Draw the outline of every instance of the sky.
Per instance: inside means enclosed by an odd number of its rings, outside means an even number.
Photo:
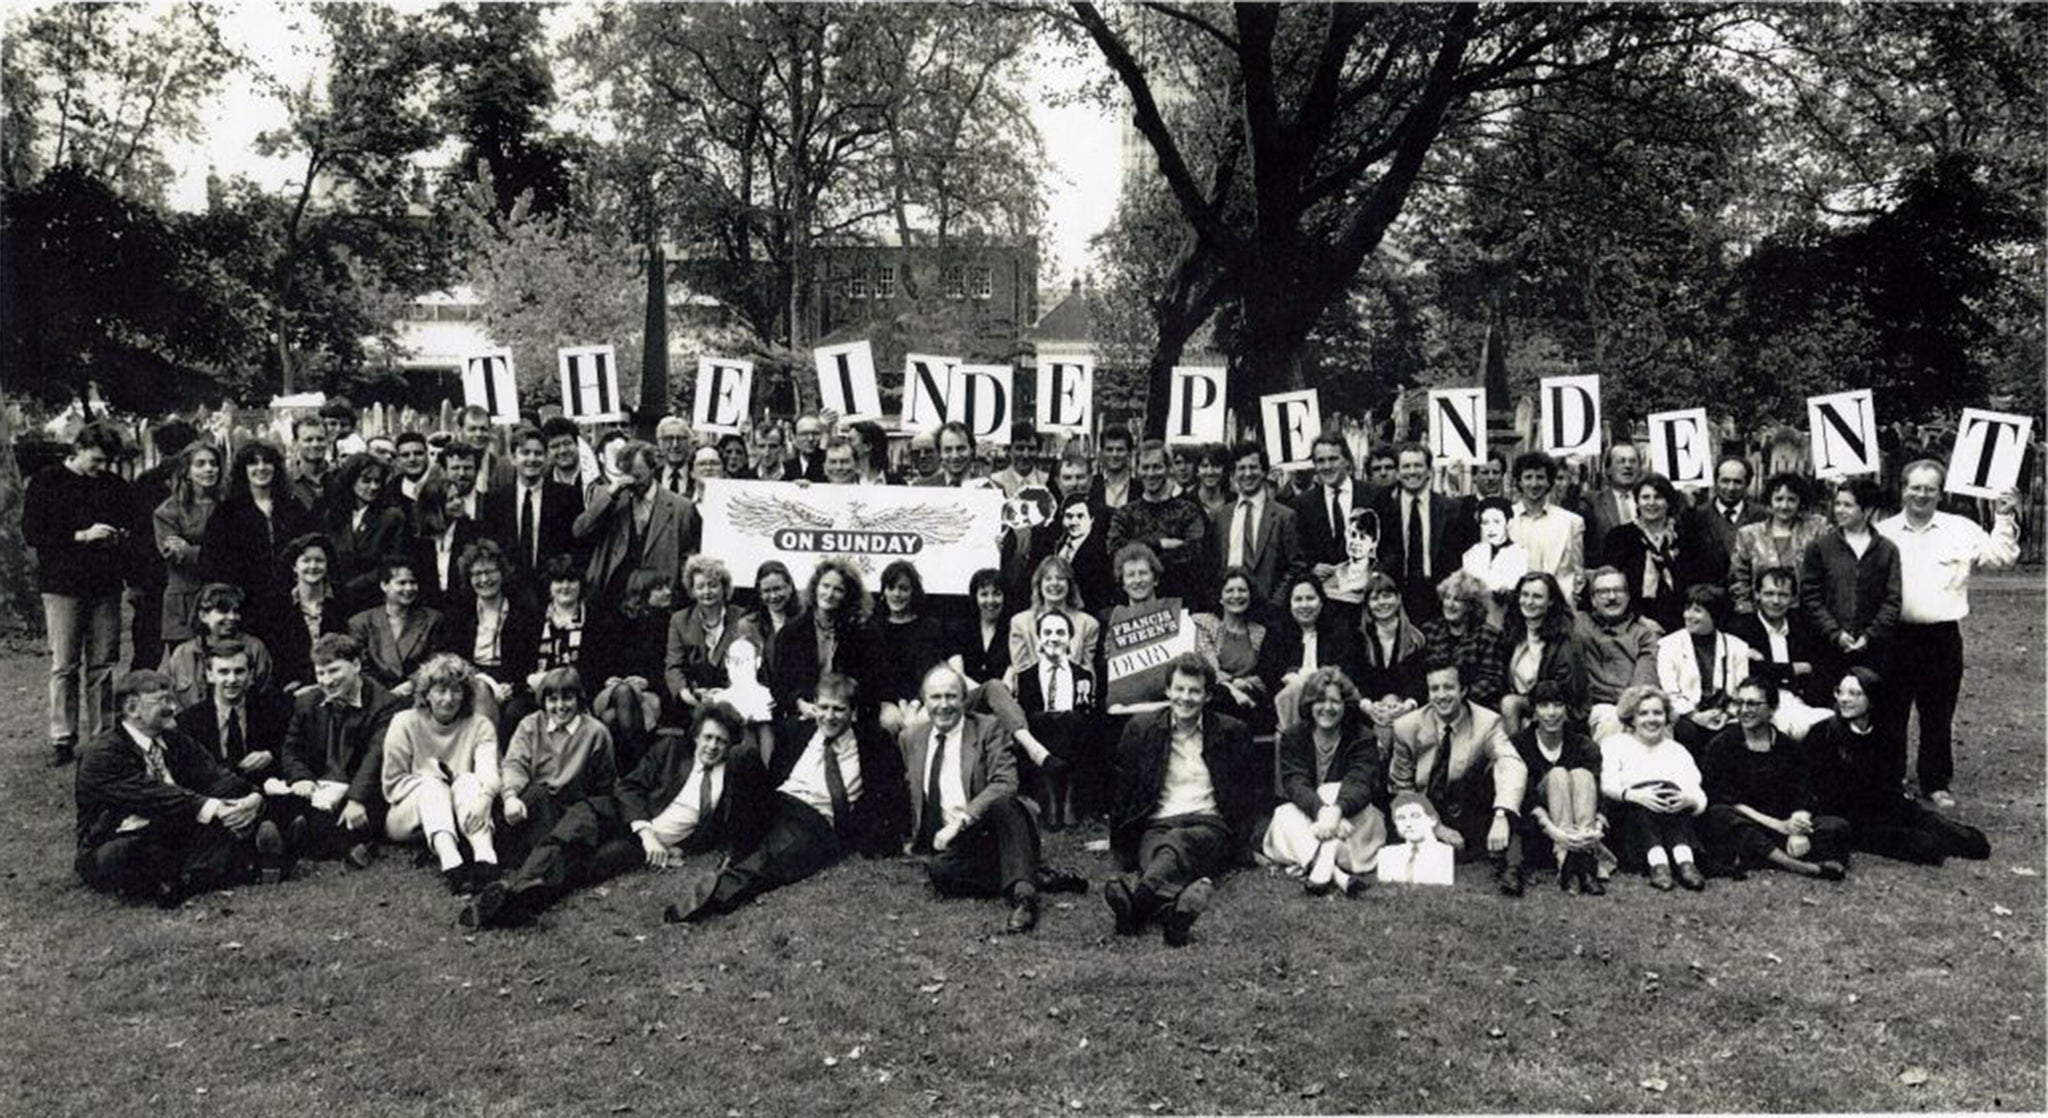
[[[1088,241],[1111,221],[1120,187],[1120,125],[1116,111],[1060,94],[1071,92],[1070,59],[1038,57],[1027,67],[1040,94],[1032,98],[1034,121],[1042,139],[1045,162],[1038,172],[1047,207],[1041,237],[1041,283],[1063,284],[1088,270]],[[237,74],[219,94],[208,116],[212,124],[202,142],[175,152],[174,162],[182,171],[170,194],[172,206],[197,210],[205,205],[205,181],[210,171],[228,179],[240,174],[273,191],[292,186],[299,168],[293,161],[258,157],[253,148],[257,135],[287,123],[283,109],[250,74]],[[303,9],[259,2],[221,9],[222,33],[230,45],[245,52],[273,80],[298,88],[319,71],[318,36],[306,34],[298,24],[309,19]],[[550,30],[561,35],[570,24],[554,20]]]

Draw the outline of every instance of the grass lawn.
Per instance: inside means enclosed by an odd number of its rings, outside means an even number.
[[[1930,870],[1862,857],[1840,886],[1769,875],[1668,896],[1626,877],[1604,899],[1564,897],[1545,881],[1519,902],[1497,897],[1476,868],[1454,890],[1308,899],[1291,881],[1259,870],[1230,877],[1186,950],[1114,938],[1098,894],[1050,909],[1037,935],[1006,939],[995,902],[935,902],[909,861],[852,862],[706,927],[667,928],[657,918],[677,879],[641,873],[568,900],[532,929],[466,937],[434,874],[391,855],[360,875],[323,865],[284,886],[209,895],[168,914],[91,895],[72,879],[71,773],[44,768],[42,659],[31,651],[0,658],[0,1114],[632,1114],[1919,1110],[2044,1108],[2043,585],[2034,574],[1981,581],[1974,595],[1959,749],[1961,815],[1990,832],[1994,859]],[[1050,843],[1055,858],[1101,877],[1108,865],[1071,832]]]

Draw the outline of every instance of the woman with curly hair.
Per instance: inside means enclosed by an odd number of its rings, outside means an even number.
[[[313,515],[293,494],[287,480],[284,455],[275,445],[258,440],[245,443],[234,455],[227,482],[229,489],[207,522],[200,548],[199,573],[202,583],[225,582],[242,589],[246,597],[245,617],[247,629],[267,639],[289,618],[288,581],[281,557],[287,543],[318,528]]]
[[[1075,625],[1069,655],[1077,663],[1093,664],[1099,643],[1099,622],[1088,612],[1089,604],[1081,593],[1072,562],[1057,554],[1047,556],[1038,563],[1031,576],[1031,607],[1011,618],[1008,638],[1011,664],[1018,672],[1033,665],[1036,659],[1036,631],[1038,619],[1047,612],[1055,610],[1067,614]]]
[[[1690,503],[1681,497],[1670,480],[1654,472],[1643,476],[1635,485],[1636,519],[1610,529],[1603,546],[1602,564],[1620,570],[1628,580],[1631,597],[1639,614],[1657,622],[1668,634],[1681,628],[1687,587],[1716,580],[1717,548]]]
[[[1777,473],[1768,478],[1762,490],[1768,512],[1766,519],[1737,528],[1732,548],[1727,585],[1738,616],[1755,613],[1754,582],[1757,572],[1773,569],[1797,570],[1805,549],[1828,528],[1827,518],[1812,510],[1812,491],[1806,479],[1794,473]]]
[[[390,471],[384,463],[366,452],[352,455],[342,464],[320,514],[324,530],[336,546],[330,561],[329,578],[350,612],[371,607],[378,599],[378,564],[385,556],[402,553],[410,546],[410,531],[405,513],[387,502],[386,485]]]
[[[1491,592],[1482,580],[1461,569],[1442,580],[1436,587],[1440,603],[1440,616],[1421,627],[1430,656],[1452,659],[1459,663],[1470,700],[1497,711],[1505,687],[1500,630],[1488,621],[1487,608]]]
[[[808,740],[809,730],[798,730],[791,722],[812,720],[811,699],[819,679],[825,672],[836,672],[858,681],[862,709],[856,713],[856,722],[872,721],[874,707],[867,684],[872,672],[869,598],[857,568],[846,556],[830,556],[820,559],[812,573],[805,596],[805,611],[786,625],[774,641],[769,683],[783,728],[802,737],[777,736],[784,741]]]
[[[473,671],[461,657],[444,652],[428,659],[412,677],[414,706],[394,716],[384,739],[382,789],[389,808],[385,821],[387,837],[398,843],[423,841],[438,860],[443,879],[452,893],[469,894],[499,876],[492,830],[492,810],[499,786],[499,740],[492,723],[476,711]],[[463,859],[462,844],[467,843],[471,858]]]
[[[1573,725],[1584,727],[1588,712],[1587,687],[1582,654],[1573,632],[1573,612],[1557,579],[1548,572],[1532,571],[1517,581],[1515,609],[1510,610],[1503,633],[1500,664],[1505,685],[1500,712],[1510,736],[1519,731],[1530,713],[1529,695],[1536,682],[1545,678],[1557,682],[1572,712]]]
[[[1386,835],[1384,819],[1375,803],[1384,793],[1384,776],[1372,725],[1359,716],[1360,694],[1344,672],[1334,667],[1320,667],[1308,676],[1300,688],[1300,707],[1295,724],[1282,733],[1278,747],[1282,798],[1265,833],[1261,851],[1266,859],[1302,876],[1308,893],[1321,894],[1340,889],[1353,896],[1365,888]]]
[[[1192,618],[1196,636],[1196,650],[1217,672],[1217,685],[1211,696],[1211,704],[1246,721],[1263,721],[1258,714],[1268,708],[1265,684],[1258,672],[1260,652],[1267,636],[1266,626],[1255,618],[1253,581],[1248,570],[1239,564],[1224,568],[1219,580],[1215,613],[1198,613]]]

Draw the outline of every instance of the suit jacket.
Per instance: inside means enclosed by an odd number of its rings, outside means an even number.
[[[1115,807],[1111,817],[1111,845],[1119,865],[1126,870],[1136,869],[1139,840],[1152,813],[1159,808],[1171,746],[1172,711],[1164,709],[1137,715],[1127,723],[1116,751]],[[1203,759],[1211,777],[1218,808],[1237,846],[1240,859],[1248,863],[1263,832],[1257,825],[1270,799],[1271,778],[1254,749],[1244,722],[1212,711],[1202,714]]]
[[[971,826],[997,801],[1017,795],[1018,785],[1016,765],[1009,738],[993,716],[967,713],[955,728],[958,738],[951,746],[957,749],[963,787],[968,798],[965,811]],[[905,761],[910,810],[910,834],[914,842],[921,834],[925,811],[926,767],[935,727],[928,721],[904,735],[902,745]]]
[[[318,688],[307,689],[296,696],[280,753],[279,777],[289,783],[309,780],[347,782],[347,800],[372,807],[381,802],[381,769],[385,734],[394,715],[412,705],[365,675],[361,681],[361,703],[357,706],[329,702]]]
[[[88,742],[78,758],[75,785],[77,844],[80,851],[93,849],[114,837],[121,823],[130,815],[153,819],[183,816],[195,820],[206,798],[238,799],[253,790],[249,784],[213,757],[191,737],[174,729],[161,735],[167,767],[175,784],[165,784],[151,777],[144,756],[118,721]]]
[[[724,785],[709,821],[700,820],[684,847],[693,852],[724,844],[732,851],[748,850],[758,841],[773,813],[774,786],[758,755],[748,749],[728,750]],[[653,820],[680,794],[695,768],[694,743],[685,735],[664,735],[657,738],[635,768],[620,776],[612,791],[624,825]]]
[[[779,716],[795,719],[798,699],[813,696],[820,673],[816,627],[809,609],[787,622],[775,638],[766,682],[771,689]],[[869,685],[872,680],[873,627],[867,625],[841,628],[837,635],[838,646],[834,661],[837,672],[854,678],[860,686],[856,720],[879,709],[879,702]]]
[[[1326,490],[1319,482],[1295,497],[1292,505],[1303,562],[1309,565],[1347,562],[1346,541],[1348,525],[1331,525]],[[1356,511],[1372,507],[1367,498],[1367,486],[1354,478],[1351,483],[1351,510]]]
[[[1411,603],[1435,597],[1435,584],[1461,568],[1464,553],[1478,538],[1477,525],[1466,498],[1431,492],[1427,502],[1427,545],[1430,553],[1429,586],[1408,586],[1404,578],[1406,555],[1405,522],[1402,518],[1402,488],[1396,486],[1380,492],[1373,507],[1378,517],[1381,535],[1376,566],[1389,574],[1401,587],[1404,599]]]
[[[1325,772],[1317,773],[1313,726],[1304,720],[1282,733],[1278,745],[1282,798],[1314,820],[1323,805],[1317,790],[1324,783],[1339,783],[1336,805],[1346,819],[1383,798],[1384,780],[1379,749],[1370,726],[1350,717],[1342,728],[1342,738]]]
[[[381,605],[357,613],[350,618],[348,631],[363,647],[365,653],[363,667],[365,675],[388,687],[394,688],[405,681],[436,650],[441,616],[438,610],[415,605],[396,638],[392,633]]]
[[[895,740],[857,719],[853,725],[862,778],[862,794],[854,803],[847,819],[836,821],[835,829],[841,841],[870,858],[901,853],[907,834],[909,806],[903,755]],[[810,743],[809,733],[800,738],[784,738],[775,750],[770,768],[770,779],[778,789],[787,778]]]
[[[1725,701],[1732,699],[1734,690],[1749,675],[1750,647],[1740,638],[1724,632],[1716,634],[1714,656],[1708,673],[1703,676],[1694,653],[1691,634],[1681,630],[1664,635],[1658,642],[1657,663],[1660,685],[1672,699],[1672,715],[1686,714],[1697,708],[1708,698],[1717,694]]]
[[[1825,678],[1824,666],[1828,652],[1808,619],[1795,608],[1786,615],[1788,661],[1776,662],[1770,660],[1771,644],[1758,615],[1754,612],[1737,615],[1728,621],[1725,630],[1731,637],[1740,639],[1762,659],[1750,663],[1749,675],[1771,675],[1777,682],[1781,691],[1790,691],[1812,706],[1825,707],[1831,703],[1830,684]],[[1813,669],[1804,676],[1795,677],[1790,674],[1789,663],[1809,663]]]
[[[1293,509],[1269,493],[1256,533],[1251,560],[1246,565],[1251,575],[1255,602],[1279,603],[1289,581],[1305,567]],[[1220,506],[1212,517],[1209,537],[1211,541],[1210,570],[1219,572],[1227,565],[1230,552],[1230,530],[1237,505],[1235,499]]]
[[[524,595],[508,594],[503,597],[504,616],[499,633],[498,650],[500,663],[496,668],[484,669],[497,683],[509,683],[523,690],[527,678],[537,667],[540,633],[543,623],[543,609]],[[470,595],[450,604],[441,614],[440,622],[435,628],[435,651],[452,653],[474,663],[478,621],[474,596]]]
[[[290,582],[280,557],[292,539],[318,528],[314,515],[282,486],[275,489],[272,516],[266,520],[247,497],[223,499],[207,522],[199,562],[199,578],[205,582],[224,582],[240,587],[247,597],[243,612],[245,629],[267,639],[287,618]]]
[[[360,529],[354,526],[352,512],[337,512],[325,527],[335,544],[335,552],[329,575],[329,582],[351,611],[366,608],[380,600],[378,569],[380,561],[388,555],[408,553],[411,545],[411,520],[401,508],[379,504],[365,513]]]
[[[274,754],[271,766],[246,775],[246,779],[257,780],[276,773],[276,755],[280,753],[292,710],[291,704],[279,691],[252,689],[244,698],[245,711],[244,742],[241,752],[230,755],[223,741],[211,696],[189,705],[178,714],[177,729],[200,745],[225,766],[238,772],[243,757],[252,752],[269,751]]]
[[[1107,543],[1111,515],[1108,510],[1091,505],[1091,511],[1095,516],[1089,537],[1083,541],[1070,560],[1075,571],[1074,584],[1087,608],[1099,612],[1121,601],[1119,584],[1111,567],[1112,556]],[[1063,526],[1055,524],[1035,529],[1032,534],[1034,553],[1027,563],[1025,600],[1029,600],[1028,584],[1030,575],[1045,558],[1059,553],[1066,536]]]
[[[314,682],[314,673],[311,658],[311,647],[315,638],[307,631],[296,608],[292,608],[278,627],[274,641],[268,642],[274,660],[273,683],[281,689],[297,684]],[[351,613],[339,598],[330,595],[323,605],[319,625],[320,635],[346,632]]]
[[[1604,486],[1600,489],[1587,491],[1578,509],[1585,522],[1585,546],[1588,553],[1594,555],[1604,555],[1609,532],[1624,523],[1613,487]]]
[[[664,676],[669,695],[677,695],[686,687],[693,689],[730,686],[730,679],[724,666],[726,654],[737,639],[744,635],[761,655],[761,663],[766,663],[765,641],[754,629],[745,611],[729,603],[723,610],[724,627],[716,646],[707,646],[706,632],[693,606],[677,610],[668,622]]]
[[[1600,562],[1618,570],[1627,579],[1631,600],[1643,616],[1649,617],[1670,633],[1681,628],[1686,589],[1694,585],[1724,582],[1727,564],[1727,553],[1719,548],[1700,522],[1703,518],[1675,509],[1675,551],[1670,566],[1671,578],[1662,586],[1656,602],[1643,601],[1645,562],[1649,547],[1648,539],[1636,523],[1620,526],[1606,536]]]
[[[644,539],[640,540],[640,554],[636,569],[658,572],[672,587],[683,587],[683,563],[697,550],[701,524],[692,501],[657,487]],[[589,585],[600,589],[608,585],[615,571],[626,561],[633,526],[631,502],[616,502],[609,487],[595,488],[585,508],[572,524],[574,537],[593,547],[587,575]]]
[[[1440,769],[1447,785],[1460,782],[1477,769],[1490,767],[1494,788],[1493,806],[1519,814],[1524,800],[1528,770],[1504,730],[1499,714],[1467,701],[1463,716],[1448,728],[1428,705],[1398,718],[1393,727],[1394,741],[1389,771],[1389,786],[1392,792],[1412,791],[1427,794]],[[1440,813],[1448,809],[1449,802],[1433,802]]]
[[[1723,557],[1731,556],[1736,548],[1736,536],[1741,527],[1760,522],[1768,517],[1768,511],[1761,502],[1753,498],[1745,498],[1737,519],[1731,522],[1722,512],[1711,488],[1702,491],[1695,497],[1695,509],[1704,532]],[[1725,579],[1726,573],[1724,557],[1721,575]],[[1672,515],[1677,516],[1680,510],[1674,509]]]
[[[1281,689],[1281,677],[1300,668],[1305,634],[1291,616],[1266,628],[1265,638],[1260,646],[1256,671],[1271,696]],[[1316,667],[1338,667],[1354,680],[1358,674],[1357,634],[1349,619],[1339,617],[1337,608],[1326,606],[1317,626]]]
[[[468,544],[484,537],[483,530],[476,521],[458,520],[455,525],[447,580],[444,585],[439,574],[435,539],[415,535],[407,552],[415,562],[414,571],[420,586],[419,603],[439,610],[468,596],[470,592],[459,568],[459,558]]]
[[[544,480],[541,489],[537,541],[542,563],[550,556],[572,554],[577,544],[574,529],[575,522],[584,510],[583,497],[577,488],[550,479]],[[499,543],[514,568],[529,571],[536,566],[520,548],[518,510],[519,489],[516,481],[490,489],[480,501],[479,522],[484,534]]]

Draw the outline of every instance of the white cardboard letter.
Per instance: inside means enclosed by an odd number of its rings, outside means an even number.
[[[1311,444],[1321,429],[1319,394],[1315,389],[1265,395],[1260,400],[1262,433],[1269,460],[1273,466],[1307,465],[1312,459]]]
[[[2032,417],[1965,407],[1961,413],[1945,486],[1946,491],[1982,498],[1995,498],[2017,488],[2027,448],[2031,441]]]
[[[1037,375],[1036,425],[1039,432],[1073,435],[1086,434],[1091,430],[1093,417],[1092,402],[1095,362],[1092,356],[1041,357]]]
[[[1547,453],[1560,457],[1597,457],[1601,452],[1601,417],[1598,375],[1576,375],[1543,378],[1540,383],[1542,446]]]
[[[702,356],[699,361],[692,412],[692,426],[698,431],[722,434],[743,434],[750,411],[754,367],[751,361]]]
[[[1227,370],[1221,367],[1175,366],[1171,374],[1166,442],[1170,445],[1183,445],[1224,442],[1225,432]]]
[[[1665,475],[1678,488],[1683,490],[1700,488],[1711,484],[1712,458],[1709,423],[1705,407],[1651,414],[1647,419],[1650,436],[1650,468]]]
[[[558,350],[563,409],[568,417],[580,423],[619,422],[627,418],[620,400],[617,364],[613,347],[608,345],[563,348]]]
[[[976,441],[1007,445],[1011,442],[1014,402],[1014,368],[1008,365],[958,365],[953,367],[948,379],[946,420],[965,423]]]
[[[1442,463],[1483,463],[1486,457],[1485,391],[1483,387],[1430,389],[1427,409],[1429,444],[1433,458]]]
[[[960,363],[958,358],[911,353],[905,357],[905,381],[902,399],[901,429],[912,434],[935,429],[946,421],[947,407],[946,393],[950,383],[951,371]]]
[[[833,410],[847,423],[881,419],[884,415],[870,341],[861,341],[814,349],[814,360],[818,378],[821,407]]]
[[[1879,451],[1872,393],[1866,389],[1809,398],[1807,402],[1809,434],[1816,478],[1831,479],[1878,472]]]
[[[508,349],[494,349],[463,357],[463,385],[465,406],[480,406],[490,413],[493,423],[501,425],[515,424],[520,418],[512,352]]]

